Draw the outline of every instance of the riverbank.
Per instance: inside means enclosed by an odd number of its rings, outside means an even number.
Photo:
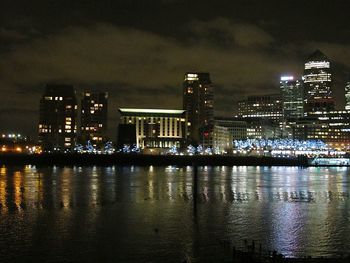
[[[111,165],[137,165],[144,166],[153,165],[157,166],[172,165],[184,166],[196,164],[202,166],[206,165],[219,166],[233,166],[237,165],[242,166],[308,166],[307,158],[302,157],[296,158],[254,157],[256,156],[225,156],[219,155],[187,156],[165,155],[122,154],[103,155],[87,154],[43,154],[37,155],[15,154],[2,154],[0,157],[0,164],[3,165],[9,164],[20,165],[75,165],[81,166],[94,165],[102,166]]]

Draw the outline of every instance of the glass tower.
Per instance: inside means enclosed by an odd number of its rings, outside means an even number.
[[[282,76],[280,80],[280,86],[282,95],[283,105],[283,110],[284,116],[286,119],[293,118],[299,118],[303,116],[303,89],[301,81],[297,80],[295,80],[293,76]]]
[[[304,84],[304,88],[305,96],[304,100],[305,106],[304,110],[307,114],[307,112],[324,111],[328,112],[329,111],[334,110],[334,99],[332,95],[332,77],[330,61],[321,51],[317,50],[309,57],[305,63],[303,80]]]

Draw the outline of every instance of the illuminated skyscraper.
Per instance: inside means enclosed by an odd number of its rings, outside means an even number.
[[[62,151],[72,150],[75,145],[77,132],[76,118],[77,114],[77,103],[75,91],[72,85],[46,85],[45,92],[40,101],[39,131],[39,141],[44,151],[57,151],[64,152]]]
[[[350,78],[347,82],[346,86],[345,87],[345,97],[346,101],[345,108],[346,110],[350,110]]]
[[[83,97],[81,101],[81,137],[82,143],[86,143],[89,139],[94,146],[102,145],[106,139],[107,123],[108,103],[108,93],[104,92],[84,92]]]
[[[284,117],[287,118],[298,118],[303,117],[303,91],[302,84],[299,80],[295,80],[293,76],[282,76],[280,80],[280,85],[282,96]]]
[[[190,143],[209,144],[211,140],[209,137],[211,137],[214,118],[214,98],[213,87],[210,78],[209,73],[203,73],[189,72],[185,74],[183,86],[183,108],[186,112],[189,125],[188,130],[188,138]]]
[[[304,74],[303,78],[305,95],[304,101],[305,103],[304,112],[325,111],[329,111],[334,110],[334,99],[332,95],[332,76],[330,62],[329,60],[321,51],[317,50],[309,57],[305,63]]]

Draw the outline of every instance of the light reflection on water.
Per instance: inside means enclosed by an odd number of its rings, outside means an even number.
[[[303,169],[295,167],[224,167],[199,167],[198,174],[199,179],[196,216],[193,207],[193,167],[163,167],[116,167],[41,167],[27,166],[23,167],[1,166],[0,174],[0,257],[6,261],[14,261],[33,256],[40,261],[135,261],[180,262],[186,259],[193,261],[212,261],[221,257],[220,240],[228,240],[240,248],[244,239],[252,239],[262,243],[266,249],[275,249],[287,256],[333,256],[350,253],[349,194],[349,170],[345,168],[313,168]]]

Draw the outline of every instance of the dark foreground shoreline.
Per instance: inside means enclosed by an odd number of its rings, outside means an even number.
[[[2,154],[0,157],[0,165],[5,165],[9,164],[14,165],[74,165],[82,166],[95,165],[99,166],[116,165],[133,165],[146,166],[151,165],[160,166],[169,165],[186,166],[195,164],[202,166],[208,165],[211,166],[290,166],[308,166],[308,162],[306,157],[290,158],[261,157],[245,156],[223,156],[219,155],[205,156],[185,156],[163,155],[124,154],[101,155],[89,154],[42,154],[38,155],[16,154]]]

